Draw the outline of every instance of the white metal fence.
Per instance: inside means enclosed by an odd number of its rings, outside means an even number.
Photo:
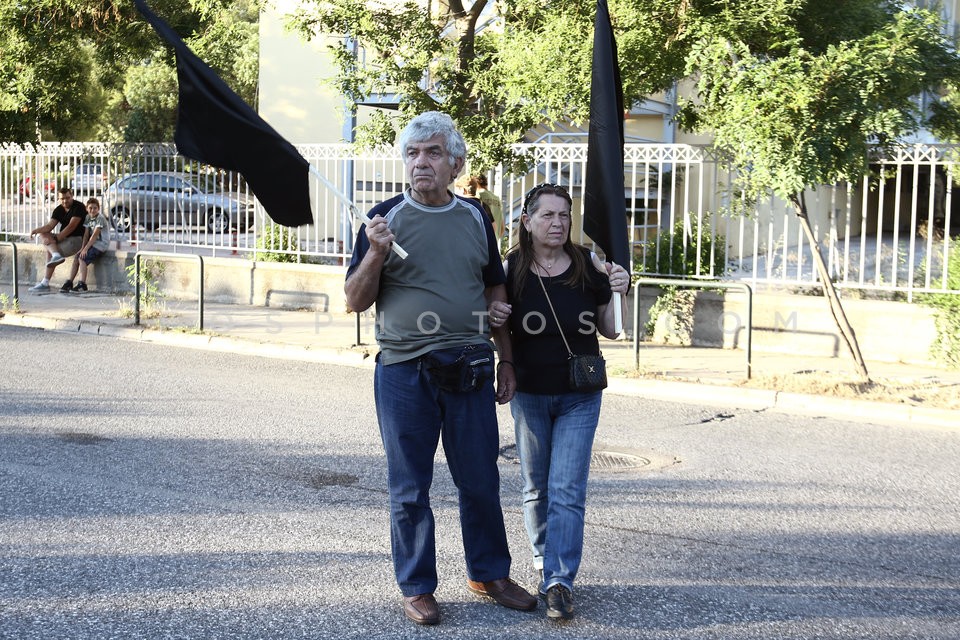
[[[311,194],[315,224],[294,230],[277,232],[238,174],[219,171],[182,158],[170,144],[128,145],[68,143],[32,146],[0,145],[0,235],[26,241],[30,231],[48,221],[58,187],[72,186],[81,200],[95,194],[118,224],[112,236],[117,247],[263,259],[266,254],[285,255],[295,260],[341,264],[349,258],[355,228],[344,202],[311,175]],[[624,194],[635,270],[652,275],[682,274],[688,276],[745,280],[754,284],[793,288],[819,285],[809,246],[789,205],[773,198],[746,206],[732,189],[732,177],[723,173],[709,148],[689,145],[627,144],[625,151]],[[828,186],[806,194],[812,222],[834,281],[841,288],[907,293],[950,291],[947,282],[952,237],[960,236],[960,201],[955,197],[956,147],[914,144],[875,161],[873,173],[856,184]],[[363,211],[406,187],[403,166],[394,149],[356,153],[350,145],[299,145],[299,150],[313,166]],[[542,181],[566,185],[574,199],[574,237],[589,245],[580,228],[586,144],[516,145],[515,152],[528,156],[532,170],[515,176],[501,170],[490,173],[491,189],[502,196],[509,231],[516,226],[525,192]],[[144,177],[127,190],[110,186],[131,175]],[[211,210],[235,210],[216,221]],[[248,200],[253,211],[249,220],[244,217]]]

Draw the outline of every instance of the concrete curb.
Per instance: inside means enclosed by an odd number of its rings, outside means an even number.
[[[758,411],[771,410],[800,415],[825,416],[853,421],[900,425],[960,428],[960,412],[901,404],[857,400],[693,382],[638,378],[610,377],[607,393],[691,404],[705,404]],[[372,368],[374,364],[373,352],[367,349],[318,348],[285,343],[273,343],[213,334],[194,334],[173,330],[127,327],[93,321],[79,321],[26,314],[8,313],[0,318],[0,324],[70,333],[78,333],[197,349],[319,363]]]

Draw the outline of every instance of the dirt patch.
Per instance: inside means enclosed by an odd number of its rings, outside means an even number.
[[[740,382],[735,386],[777,390],[786,392],[912,405],[954,410],[960,410],[960,383],[933,378],[903,379],[891,379],[879,378],[864,382],[856,376],[815,371],[782,375],[760,376]]]
[[[682,381],[747,388],[772,390],[793,393],[910,405],[941,409],[960,410],[960,381],[943,379],[935,376],[911,378],[890,378],[876,377],[865,383],[857,375],[823,371],[802,371],[788,374],[757,375],[749,380],[702,377],[698,376],[668,375],[652,372],[623,372],[626,377]]]

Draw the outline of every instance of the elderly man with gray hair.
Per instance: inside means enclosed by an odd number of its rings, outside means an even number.
[[[375,332],[380,349],[376,359],[374,389],[379,427],[388,465],[392,558],[406,616],[418,624],[437,624],[441,616],[433,594],[437,587],[435,524],[429,496],[437,447],[442,442],[450,474],[458,490],[461,530],[470,591],[491,598],[506,607],[527,611],[537,608],[537,600],[509,578],[511,563],[499,495],[497,402],[508,403],[516,389],[508,332],[502,328],[491,330],[501,360],[495,368],[487,308],[493,300],[506,302],[505,279],[496,239],[479,201],[455,195],[449,188],[465,165],[466,145],[450,116],[430,111],[414,118],[401,133],[399,142],[410,186],[406,191],[375,206],[358,233],[345,284],[347,305],[358,313],[376,304]],[[405,259],[390,251],[394,240],[409,254]]]

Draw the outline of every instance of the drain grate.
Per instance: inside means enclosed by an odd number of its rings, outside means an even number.
[[[594,450],[591,455],[591,468],[595,471],[621,471],[654,468],[654,459],[646,456],[616,451]],[[502,459],[515,463],[519,463],[515,444],[501,447],[500,454]]]
[[[593,451],[591,458],[591,468],[596,470],[605,471],[614,471],[640,469],[647,467],[651,464],[651,460],[645,457],[626,453],[603,451]]]

